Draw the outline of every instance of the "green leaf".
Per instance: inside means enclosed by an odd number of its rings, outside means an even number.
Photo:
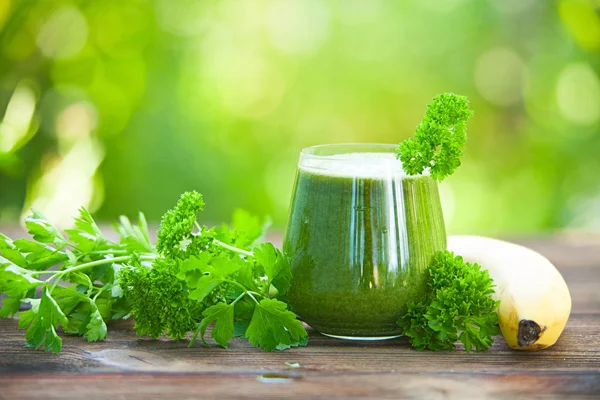
[[[42,324],[42,320],[38,318],[34,318],[32,323],[29,326],[25,334],[27,345],[29,347],[35,348],[36,350],[40,348],[44,343],[47,332],[47,330]]]
[[[57,250],[45,244],[34,242],[24,239],[20,239],[13,242],[22,254],[26,254],[27,269],[38,270],[45,270],[52,266],[59,264],[70,259],[66,253]]]
[[[69,325],[64,329],[66,333],[73,334],[82,335],[87,331],[87,326],[91,319],[91,314],[92,312],[89,300],[78,304],[70,313],[66,314],[69,321]],[[21,316],[22,319],[22,313]]]
[[[175,207],[168,211],[163,215],[157,235],[158,239],[156,248],[162,254],[171,258],[185,258],[188,254],[188,246],[190,241],[199,237],[193,235],[198,213],[204,209],[204,202],[201,194],[195,191],[183,193],[180,198]]]
[[[62,349],[62,340],[56,332],[55,328],[52,325],[47,332],[44,344],[45,351],[50,352],[50,351],[59,354]]]
[[[234,324],[234,306],[222,302],[214,305],[206,309],[202,314],[204,317],[200,323],[199,327],[200,333],[203,343],[207,344],[205,340],[205,333],[207,328],[211,323],[215,322],[211,335],[220,346],[227,348],[229,340],[230,341],[235,331]]]
[[[445,92],[434,97],[432,103],[428,105],[424,118],[417,128],[414,137],[409,138],[400,143],[398,150],[398,158],[402,161],[403,169],[410,175],[422,174],[428,167],[432,177],[440,181],[452,174],[457,167],[461,165],[460,158],[463,154],[462,150],[466,142],[466,122],[473,114],[469,107],[467,97]]]
[[[21,254],[19,250],[14,244],[12,240],[6,236],[0,233],[0,255],[11,262],[20,267],[26,267],[27,263],[25,257]]]
[[[281,295],[285,294],[288,291],[291,279],[291,269],[288,261],[279,250],[274,247],[272,243],[266,242],[255,248],[253,252],[256,262],[262,266],[264,272],[268,279],[268,283],[276,287]]]
[[[28,346],[38,349],[43,345],[46,351],[51,351],[58,353],[61,351],[62,341],[56,332],[56,328],[61,324],[67,330],[69,322],[65,315],[49,292],[45,287],[42,292],[42,296],[39,302],[32,302],[32,308],[29,313],[24,319],[31,322],[26,332],[26,338]],[[20,323],[21,328],[24,325]]]
[[[496,308],[498,303],[491,298],[493,292],[493,282],[486,271],[476,264],[465,263],[461,256],[445,251],[436,254],[431,265],[427,268],[429,292],[418,304],[413,303],[409,304],[407,313],[399,319],[398,324],[403,329],[403,334],[411,338],[411,344],[419,350],[426,348],[433,350],[449,350],[454,348],[457,341],[461,341],[468,353],[474,347],[476,351],[484,350],[493,344],[493,336],[498,334]]]
[[[65,315],[70,315],[73,311],[76,308],[82,303],[88,303],[90,300],[88,296],[77,291],[72,288],[64,287],[60,286],[56,286],[53,290],[52,295],[58,305]]]
[[[244,267],[245,261],[235,255],[232,259],[228,254],[222,253],[212,259],[210,264],[206,267],[205,271],[214,275],[224,278],[228,277]]]
[[[49,328],[52,326],[58,327],[59,324],[64,327],[68,326],[68,319],[58,305],[53,297],[49,293],[47,288],[44,288],[42,295],[40,304],[39,309],[39,314],[42,321],[42,325],[47,328]]]
[[[239,234],[235,240],[235,245],[241,248],[251,247],[255,242],[263,236],[270,224],[270,220],[268,219],[263,222],[260,221],[259,217],[252,215],[247,211],[239,208],[234,210],[232,221],[232,228]]]
[[[132,268],[122,268],[118,275],[119,284],[123,290],[124,298],[127,302],[130,312],[135,317],[135,329],[140,336],[149,335],[155,338],[165,334],[174,339],[180,339],[186,337],[187,333],[195,329],[197,323],[201,318],[201,313],[204,308],[203,304],[189,299],[188,287],[184,281],[176,277],[178,270],[178,262],[159,257],[154,260],[151,268],[138,265]],[[117,302],[116,312],[123,314],[119,307],[121,303]]]
[[[192,257],[180,263],[179,271],[177,277],[185,281],[190,289],[189,297],[193,300],[202,301],[211,292],[228,278],[232,274],[239,270],[244,265],[244,261],[237,257],[231,258],[226,254],[220,254],[214,257],[207,252],[203,252],[197,257]]]
[[[305,336],[298,341],[290,344],[281,344],[276,347],[276,350],[282,351],[292,347],[304,347],[308,345],[308,336]]]
[[[95,305],[91,307],[96,309],[90,314],[90,320],[86,327],[86,331],[84,334],[85,339],[90,342],[94,342],[100,340],[105,340],[107,332],[107,328],[105,323],[98,309]],[[93,304],[93,301],[90,303]]]
[[[245,334],[251,344],[270,351],[277,349],[302,344],[307,337],[307,333],[300,321],[297,320],[295,314],[287,310],[286,304],[275,299],[263,299],[256,306],[249,326]]]
[[[79,210],[79,216],[75,220],[76,229],[67,229],[66,231],[71,241],[76,244],[78,250],[85,253],[106,248],[106,247],[114,244],[105,237],[89,212],[83,206]]]
[[[143,253],[150,253],[154,251],[154,248],[150,240],[148,226],[144,214],[140,212],[138,224],[137,226],[131,223],[129,219],[125,216],[120,216],[119,223],[115,226],[120,238],[120,243],[124,245],[128,250]]]
[[[29,292],[45,282],[35,279],[31,274],[31,272],[14,264],[2,261],[0,256],[0,294],[4,293],[7,297],[2,302],[2,306],[0,309],[0,317],[8,317],[12,316],[19,311],[20,305],[23,299],[27,297]]]
[[[68,274],[68,277],[70,281],[79,285],[82,285],[89,289],[93,287],[93,283],[88,275],[82,272],[77,271],[72,273]]]
[[[53,244],[59,250],[65,247],[68,243],[58,229],[38,211],[32,210],[33,214],[26,219],[25,224],[28,229],[28,231],[33,237],[33,239],[39,242]]]
[[[194,283],[194,287],[192,289],[189,293],[189,299],[201,302],[217,287],[222,283],[223,283],[223,279],[221,277],[212,275],[204,275]]]

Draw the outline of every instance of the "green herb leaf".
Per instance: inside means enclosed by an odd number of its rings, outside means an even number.
[[[204,318],[202,320],[199,326],[200,333],[203,343],[207,344],[204,337],[207,328],[211,323],[215,323],[211,333],[211,335],[220,346],[227,348],[229,340],[230,341],[235,331],[234,322],[234,306],[221,302],[206,309],[203,313]]]
[[[67,254],[57,250],[45,244],[30,241],[26,239],[20,239],[13,242],[20,252],[25,255],[27,268],[33,270],[45,270],[50,267],[68,260],[69,258]]]
[[[198,213],[204,209],[204,202],[201,194],[197,192],[193,191],[182,194],[176,206],[170,210],[162,217],[160,227],[157,233],[158,238],[157,249],[160,253],[173,258],[185,258],[188,253],[188,248],[193,241],[194,237],[192,233],[197,220]],[[193,246],[191,250],[197,249]]]
[[[303,326],[287,308],[285,303],[268,298],[284,293],[289,286],[290,267],[280,251],[270,244],[261,246],[254,253],[249,250],[262,235],[266,225],[242,210],[235,211],[232,227],[210,228],[197,224],[197,215],[204,205],[201,195],[195,191],[183,194],[174,208],[166,213],[161,222],[158,246],[154,247],[149,238],[147,222],[141,212],[137,226],[124,216],[115,227],[121,241],[117,243],[106,238],[85,207],[81,208],[73,229],[67,230],[69,241],[37,211],[25,222],[35,241],[24,239],[13,241],[0,233],[0,294],[4,297],[0,317],[18,315],[20,328],[27,329],[25,336],[29,346],[59,352],[62,346],[61,338],[56,334],[61,326],[66,333],[82,335],[88,341],[104,340],[107,334],[106,321],[134,316],[136,332],[141,336],[149,335],[155,338],[164,334],[173,339],[185,338],[193,330],[204,335],[208,325],[215,323],[211,334],[221,346],[226,347],[232,336],[252,336],[251,343],[271,350],[306,344],[307,336]],[[21,303],[31,303],[31,310],[19,312]],[[41,298],[36,298],[36,288],[43,287]]]
[[[143,213],[139,212],[138,225],[134,225],[127,217],[121,216],[117,225],[116,223],[116,229],[120,237],[120,243],[124,245],[129,251],[143,253],[145,252],[150,253],[154,252],[154,247],[151,242],[149,236],[149,232],[147,222]]]
[[[25,224],[28,229],[28,231],[33,237],[33,239],[39,242],[53,244],[59,250],[65,247],[68,243],[58,229],[37,210],[32,210],[32,214],[25,220]]]
[[[89,322],[86,326],[86,331],[84,334],[84,336],[87,341],[94,342],[100,340],[105,340],[107,332],[107,328],[105,323],[97,307],[91,307],[96,309],[91,313],[89,318]]]
[[[452,252],[444,251],[436,254],[432,264],[427,268],[429,292],[425,298],[418,303],[409,304],[407,313],[399,319],[398,323],[405,335],[411,338],[411,344],[420,351],[426,348],[433,350],[453,350],[457,341],[461,341],[468,353],[474,348],[478,352],[487,348],[493,343],[493,336],[499,334],[496,309],[499,302],[493,300],[491,296],[494,292],[493,283],[487,270],[482,270],[478,264],[465,263],[460,255],[455,257]]]
[[[29,319],[31,323],[26,333],[26,339],[29,346],[38,349],[43,345],[46,351],[52,351],[56,353],[60,353],[62,346],[62,341],[56,332],[56,328],[60,325],[66,328],[68,325],[68,320],[56,302],[45,287],[41,299],[31,311]]]
[[[295,314],[288,310],[286,304],[276,299],[263,299],[256,306],[249,326],[245,334],[251,344],[270,351],[274,350],[279,347],[299,345],[307,338],[307,333],[300,321],[297,320]]]
[[[83,206],[79,210],[79,217],[75,218],[76,229],[67,229],[66,231],[70,239],[76,246],[78,250],[85,253],[90,252],[93,250],[99,250],[106,249],[114,244],[104,236],[89,212]]]
[[[0,233],[0,255],[9,261],[20,267],[26,267],[27,263],[25,257],[21,254],[19,250],[11,239],[4,235]]]
[[[268,284],[272,284],[278,291],[280,295],[286,294],[289,289],[291,278],[291,269],[288,261],[279,250],[275,248],[272,244],[267,242],[262,244],[254,249],[253,253],[257,263],[261,265],[264,272],[268,279]]]
[[[404,171],[410,175],[422,174],[428,167],[432,177],[440,181],[452,174],[457,167],[461,165],[460,158],[463,154],[462,150],[466,142],[466,122],[473,114],[469,107],[467,97],[445,92],[434,97],[432,103],[428,105],[424,118],[418,126],[414,136],[400,143],[398,150],[398,157],[402,162]]]
[[[4,293],[7,297],[2,300],[2,306],[0,309],[0,317],[10,317],[17,313],[19,310],[22,299],[26,298],[30,292],[31,292],[37,287],[44,284],[44,282],[36,279],[32,276],[30,271],[11,263],[0,257],[0,293]]]
[[[153,262],[152,269],[141,265],[121,269],[118,277],[125,296],[135,320],[135,329],[140,336],[149,335],[155,339],[164,333],[173,339],[182,339],[189,332],[195,329],[196,321],[200,321],[201,313],[204,308],[201,303],[191,300],[185,282],[177,278],[177,265],[175,261],[158,258]]]
[[[252,215],[248,211],[241,209],[236,209],[233,214],[232,221],[232,226],[239,236],[235,240],[235,245],[241,248],[253,247],[251,246],[263,236],[265,231],[267,230],[271,223],[269,219],[267,219],[263,222],[260,221],[259,217]]]

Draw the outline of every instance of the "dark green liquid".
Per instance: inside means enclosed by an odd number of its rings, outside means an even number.
[[[434,253],[446,248],[446,237],[437,184],[431,177],[385,179],[340,177],[317,174],[299,169],[284,242],[284,253],[290,258],[293,276],[289,299],[292,310],[313,328],[323,333],[342,336],[365,337],[391,336],[401,334],[395,322],[404,313],[410,301],[417,301],[426,292],[424,268],[429,264]]]

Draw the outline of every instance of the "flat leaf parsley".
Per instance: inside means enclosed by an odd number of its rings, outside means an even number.
[[[0,293],[3,297],[0,317],[19,316],[19,328],[27,329],[25,336],[28,347],[59,353],[63,347],[60,332],[80,335],[90,342],[107,338],[107,321],[134,316],[136,333],[157,338],[163,334],[173,339],[182,339],[194,332],[190,346],[200,334],[203,342],[208,327],[214,324],[211,335],[219,345],[226,347],[233,336],[246,337],[251,344],[267,350],[283,349],[307,344],[307,333],[303,326],[288,309],[283,297],[289,288],[291,275],[289,263],[271,243],[259,243],[270,221],[263,221],[242,210],[235,210],[232,226],[202,227],[196,219],[204,206],[202,195],[196,192],[185,192],[176,205],[162,217],[156,247],[152,244],[144,216],[140,213],[138,225],[122,216],[116,226],[119,242],[112,241],[103,234],[87,210],[82,208],[73,229],[66,230],[67,238],[37,210],[25,222],[32,239],[13,240],[0,233]],[[21,311],[22,303],[30,304],[30,310]]]

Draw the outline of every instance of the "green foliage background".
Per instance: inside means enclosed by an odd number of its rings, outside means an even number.
[[[299,151],[309,145],[344,142],[397,142],[412,134],[427,104],[436,93],[451,91],[469,96],[476,117],[470,121],[467,152],[459,171],[440,185],[449,231],[497,234],[522,234],[564,229],[600,229],[600,56],[600,3],[595,0],[336,0],[188,0],[66,1],[1,0],[0,9],[0,223],[16,222],[27,208],[35,205],[59,223],[66,222],[80,204],[90,206],[102,220],[143,210],[150,219],[157,219],[184,190],[196,189],[204,193],[207,205],[204,217],[213,221],[227,220],[236,206],[272,216],[278,226],[284,225]]]

